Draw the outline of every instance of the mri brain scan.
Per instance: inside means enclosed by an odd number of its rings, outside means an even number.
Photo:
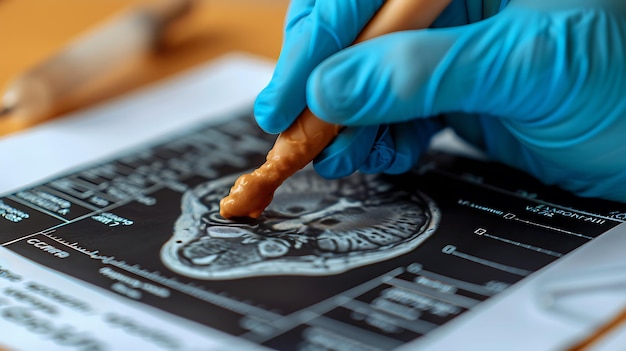
[[[312,170],[307,168],[288,179],[277,191],[271,204],[259,219],[226,220],[219,215],[219,202],[227,193],[237,176],[232,176],[203,183],[185,193],[182,198],[181,213],[173,228],[173,236],[162,246],[161,257],[164,264],[173,271],[189,277],[201,279],[228,279],[272,275],[327,275],[340,273],[358,267],[389,259],[413,250],[436,231],[441,216],[434,202],[418,191],[411,192],[398,188],[376,176],[357,173],[349,177],[337,180],[323,180]]]

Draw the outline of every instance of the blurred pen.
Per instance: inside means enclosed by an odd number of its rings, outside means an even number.
[[[55,55],[15,78],[6,89],[1,101],[0,118],[14,117],[31,121],[41,120],[50,115],[60,100],[98,77],[105,75],[117,66],[146,53],[155,48],[165,28],[172,22],[190,10],[193,0],[153,0],[139,6],[111,20],[73,42]]]

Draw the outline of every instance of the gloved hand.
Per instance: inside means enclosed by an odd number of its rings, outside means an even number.
[[[306,103],[315,115],[327,121],[349,127],[316,159],[316,170],[325,177],[342,176],[355,170],[401,172],[412,167],[442,119],[462,137],[483,149],[492,158],[530,173],[547,184],[555,184],[580,195],[626,201],[626,3],[622,0],[522,0],[500,1],[454,0],[430,29],[390,34],[344,49],[380,5],[381,1],[300,0],[291,3],[284,45],[272,81],[256,100],[255,111],[259,125],[268,132],[280,132],[290,124]],[[378,150],[385,150],[392,161],[380,160]]]

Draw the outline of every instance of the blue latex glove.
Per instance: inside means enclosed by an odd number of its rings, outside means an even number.
[[[354,27],[364,24],[374,11],[358,9],[357,1],[294,1],[290,11],[285,43],[273,79],[257,100],[255,111],[260,126],[269,132],[278,132],[287,127],[306,102],[315,115],[327,121],[348,126],[346,133],[321,154],[316,164],[317,171],[324,176],[342,175],[366,166],[361,160],[376,159],[371,147],[378,144],[400,153],[407,162],[387,162],[393,173],[409,169],[427,144],[430,136],[437,129],[435,116],[439,116],[460,135],[481,148],[493,159],[526,171],[547,184],[555,184],[580,195],[626,201],[626,3],[622,0],[544,0],[454,1],[430,29],[391,34],[342,50],[353,38]],[[376,137],[359,138],[359,133],[348,131],[376,129]],[[377,138],[384,129],[393,130],[392,137]],[[341,35],[349,37],[333,41]]]

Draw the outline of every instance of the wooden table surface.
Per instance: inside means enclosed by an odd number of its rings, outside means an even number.
[[[242,51],[273,59],[278,57],[282,36],[283,21],[289,0],[198,0],[193,11],[174,25],[167,34],[165,48],[157,53],[149,55],[124,68],[122,72],[86,88],[73,95],[63,103],[56,115],[70,112],[107,100],[161,79],[168,77],[232,51]],[[84,33],[142,1],[153,1],[147,0],[0,0],[0,88],[5,88],[12,78],[55,53]],[[33,124],[10,118],[0,119],[0,136],[28,127]]]

